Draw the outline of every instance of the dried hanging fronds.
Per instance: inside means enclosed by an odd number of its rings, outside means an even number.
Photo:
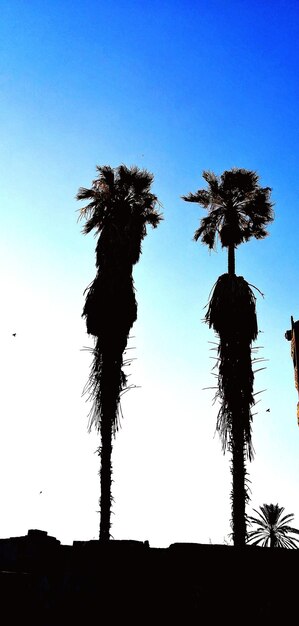
[[[257,337],[258,331],[255,304],[256,298],[244,278],[233,275],[225,274],[220,276],[214,287],[208,306],[205,320],[219,336],[218,355],[219,359],[218,372],[218,388],[215,397],[220,400],[221,405],[218,414],[216,427],[221,439],[223,450],[231,449],[232,441],[232,425],[233,419],[237,419],[242,429],[248,458],[252,460],[253,454],[251,427],[252,419],[251,408],[254,404],[253,386],[254,378],[251,359],[251,344]]]

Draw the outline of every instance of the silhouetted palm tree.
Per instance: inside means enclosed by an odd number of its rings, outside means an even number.
[[[137,317],[137,309],[132,272],[134,264],[138,262],[141,252],[142,241],[146,234],[147,223],[155,228],[162,218],[156,209],[159,204],[157,197],[150,191],[154,176],[148,171],[122,165],[114,169],[109,166],[97,166],[98,176],[92,183],[91,189],[80,188],[77,195],[77,200],[90,200],[89,204],[80,210],[80,217],[86,219],[83,234],[89,233],[94,229],[98,237],[96,248],[96,261],[97,273],[95,279],[87,289],[86,300],[82,315],[86,320],[87,332],[96,338],[93,353],[93,362],[86,390],[93,402],[90,418],[89,427],[95,425],[101,436],[101,445],[99,452],[101,459],[100,479],[101,483],[100,512],[100,539],[106,541],[110,539],[112,455],[112,440],[117,430],[120,404],[120,395],[126,387],[127,380],[123,370],[124,362],[123,357],[130,331]]]
[[[219,336],[218,356],[219,360],[217,396],[221,403],[217,421],[217,429],[220,435],[224,453],[228,448],[232,453],[232,522],[234,545],[245,545],[246,531],[245,509],[248,496],[246,485],[246,456],[251,460],[253,456],[251,429],[252,416],[250,408],[254,405],[253,384],[254,377],[251,360],[251,344],[256,339],[258,331],[255,307],[255,297],[248,283],[240,276],[235,276],[235,247],[253,237],[261,239],[267,235],[266,225],[273,220],[272,204],[270,200],[271,189],[260,187],[258,174],[249,170],[233,168],[219,176],[207,170],[202,173],[209,187],[183,197],[185,201],[198,203],[208,211],[208,216],[201,219],[200,226],[195,232],[194,240],[200,240],[211,249],[215,248],[218,237],[222,246],[228,249],[228,273],[219,277],[213,290],[205,320]]]
[[[299,530],[288,525],[294,518],[294,514],[288,514],[282,517],[284,507],[279,507],[277,503],[276,505],[270,504],[265,504],[259,507],[260,511],[253,509],[258,517],[248,516],[248,520],[252,526],[252,524],[256,526],[255,530],[248,531],[247,543],[253,545],[257,545],[261,544],[264,547],[273,547],[298,548],[297,543],[299,539],[290,535],[295,534],[299,535]]]

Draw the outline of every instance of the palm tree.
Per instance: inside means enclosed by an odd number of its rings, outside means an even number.
[[[156,208],[159,204],[157,197],[150,191],[154,176],[146,170],[122,165],[114,169],[109,166],[97,166],[98,174],[90,189],[80,188],[76,197],[80,200],[89,200],[88,204],[80,210],[80,217],[86,219],[82,233],[87,234],[94,230],[98,238],[96,249],[96,277],[87,290],[87,294],[82,316],[86,319],[87,332],[95,337],[95,346],[93,350],[93,361],[88,382],[85,390],[93,402],[90,414],[89,427],[95,426],[101,437],[101,444],[99,451],[101,461],[100,478],[101,485],[100,508],[100,540],[109,541],[110,535],[112,464],[111,466],[112,442],[118,427],[121,393],[127,388],[127,379],[122,367],[126,364],[124,355],[130,331],[137,317],[137,307],[132,273],[134,264],[138,262],[141,252],[141,244],[147,232],[146,228],[148,224],[155,228],[163,218]]]
[[[260,511],[253,509],[258,517],[248,516],[248,521],[256,526],[256,528],[248,532],[247,543],[254,545],[261,545],[264,547],[274,547],[297,548],[297,543],[299,539],[290,535],[295,534],[299,535],[299,530],[288,525],[294,520],[294,514],[288,514],[281,517],[285,507],[279,507],[277,503],[276,505],[270,504],[264,504],[260,507]]]
[[[228,272],[219,277],[213,289],[205,319],[219,336],[218,357],[218,387],[216,395],[221,404],[217,419],[217,427],[222,443],[223,451],[229,450],[232,454],[232,524],[234,545],[241,546],[245,545],[246,533],[246,517],[245,512],[248,495],[246,480],[246,458],[252,461],[253,453],[251,430],[252,415],[251,408],[254,404],[253,384],[254,378],[251,357],[251,346],[258,333],[255,305],[255,297],[249,285],[242,276],[235,276],[235,250],[237,246],[253,237],[261,239],[267,235],[266,225],[273,220],[273,211],[270,199],[271,188],[262,188],[259,184],[259,177],[254,171],[234,168],[218,176],[209,171],[203,171],[203,176],[209,187],[182,197],[185,201],[197,203],[208,211],[208,216],[201,219],[200,226],[195,232],[194,240],[200,240],[211,249],[215,249],[218,238],[222,246],[228,250]]]

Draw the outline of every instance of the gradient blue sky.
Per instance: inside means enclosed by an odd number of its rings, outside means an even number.
[[[248,468],[251,480],[251,507],[276,501],[294,515],[299,526],[297,400],[289,345],[283,335],[290,325],[290,314],[299,319],[298,280],[299,47],[299,5],[289,0],[106,1],[0,0],[0,54],[1,194],[0,265],[2,293],[1,320],[0,469],[1,537],[25,534],[30,527],[44,529],[65,543],[98,536],[99,459],[95,453],[99,440],[95,433],[87,434],[88,403],[80,396],[88,375],[90,356],[81,348],[92,344],[81,318],[84,290],[94,276],[94,238],[81,236],[75,196],[79,186],[90,186],[97,164],[136,164],[155,173],[154,189],[163,205],[164,221],[156,231],[149,231],[135,275],[139,316],[130,341],[134,356],[130,382],[139,386],[124,396],[122,426],[114,445],[114,510],[112,533],[115,538],[148,539],[151,545],[166,546],[175,541],[222,542],[230,531],[230,490],[229,455],[223,456],[215,429],[217,405],[213,405],[213,391],[202,389],[214,385],[210,347],[215,335],[201,322],[209,293],[219,274],[226,271],[226,252],[211,253],[191,240],[203,210],[180,200],[180,196],[203,186],[202,169],[211,169],[218,173],[235,166],[258,170],[263,185],[272,187],[276,217],[267,240],[247,243],[237,251],[237,271],[266,295],[257,297],[261,355],[268,359],[266,370],[256,375],[255,391],[263,389],[252,429],[256,458]]]

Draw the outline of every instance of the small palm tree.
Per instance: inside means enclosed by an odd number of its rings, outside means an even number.
[[[254,377],[251,360],[251,344],[256,338],[258,332],[255,305],[255,297],[249,285],[242,276],[235,276],[235,250],[237,246],[253,237],[261,239],[267,235],[266,225],[273,220],[273,212],[270,197],[271,188],[260,188],[258,174],[249,170],[233,168],[218,176],[209,171],[203,171],[203,176],[209,187],[182,197],[185,201],[197,203],[208,211],[208,216],[201,219],[200,226],[196,231],[194,237],[196,241],[200,240],[211,249],[215,249],[218,237],[222,246],[228,249],[228,272],[219,277],[213,290],[205,320],[219,336],[218,356],[219,360],[217,396],[221,404],[217,420],[217,429],[220,435],[224,452],[228,449],[232,454],[232,522],[234,545],[245,546],[246,530],[246,522],[245,509],[248,496],[246,485],[246,456],[251,460],[253,456],[251,429],[252,416],[250,408],[254,405],[253,384]]]
[[[271,504],[264,504],[259,507],[260,511],[253,509],[258,517],[248,516],[248,521],[256,527],[248,532],[247,543],[254,545],[261,545],[267,547],[297,548],[298,538],[290,536],[293,534],[299,535],[299,530],[288,524],[294,520],[294,514],[288,514],[281,517],[285,507]]]
[[[89,428],[94,424],[101,436],[101,446],[99,450],[101,461],[100,477],[101,485],[100,510],[100,540],[107,541],[110,537],[112,465],[111,464],[112,444],[118,425],[121,393],[126,389],[127,381],[123,368],[125,364],[123,357],[130,331],[137,317],[137,307],[132,273],[134,264],[138,262],[141,252],[141,245],[146,233],[146,228],[148,224],[155,228],[163,217],[155,210],[159,203],[157,198],[150,190],[154,177],[148,171],[122,165],[115,169],[108,166],[97,166],[98,175],[90,189],[80,188],[76,199],[91,201],[80,210],[80,217],[87,220],[82,233],[87,234],[94,230],[98,236],[96,248],[96,261],[97,273],[95,279],[88,288],[83,314],[86,321],[87,332],[95,337],[95,346],[93,350],[93,362],[86,390],[93,402],[90,417]]]

